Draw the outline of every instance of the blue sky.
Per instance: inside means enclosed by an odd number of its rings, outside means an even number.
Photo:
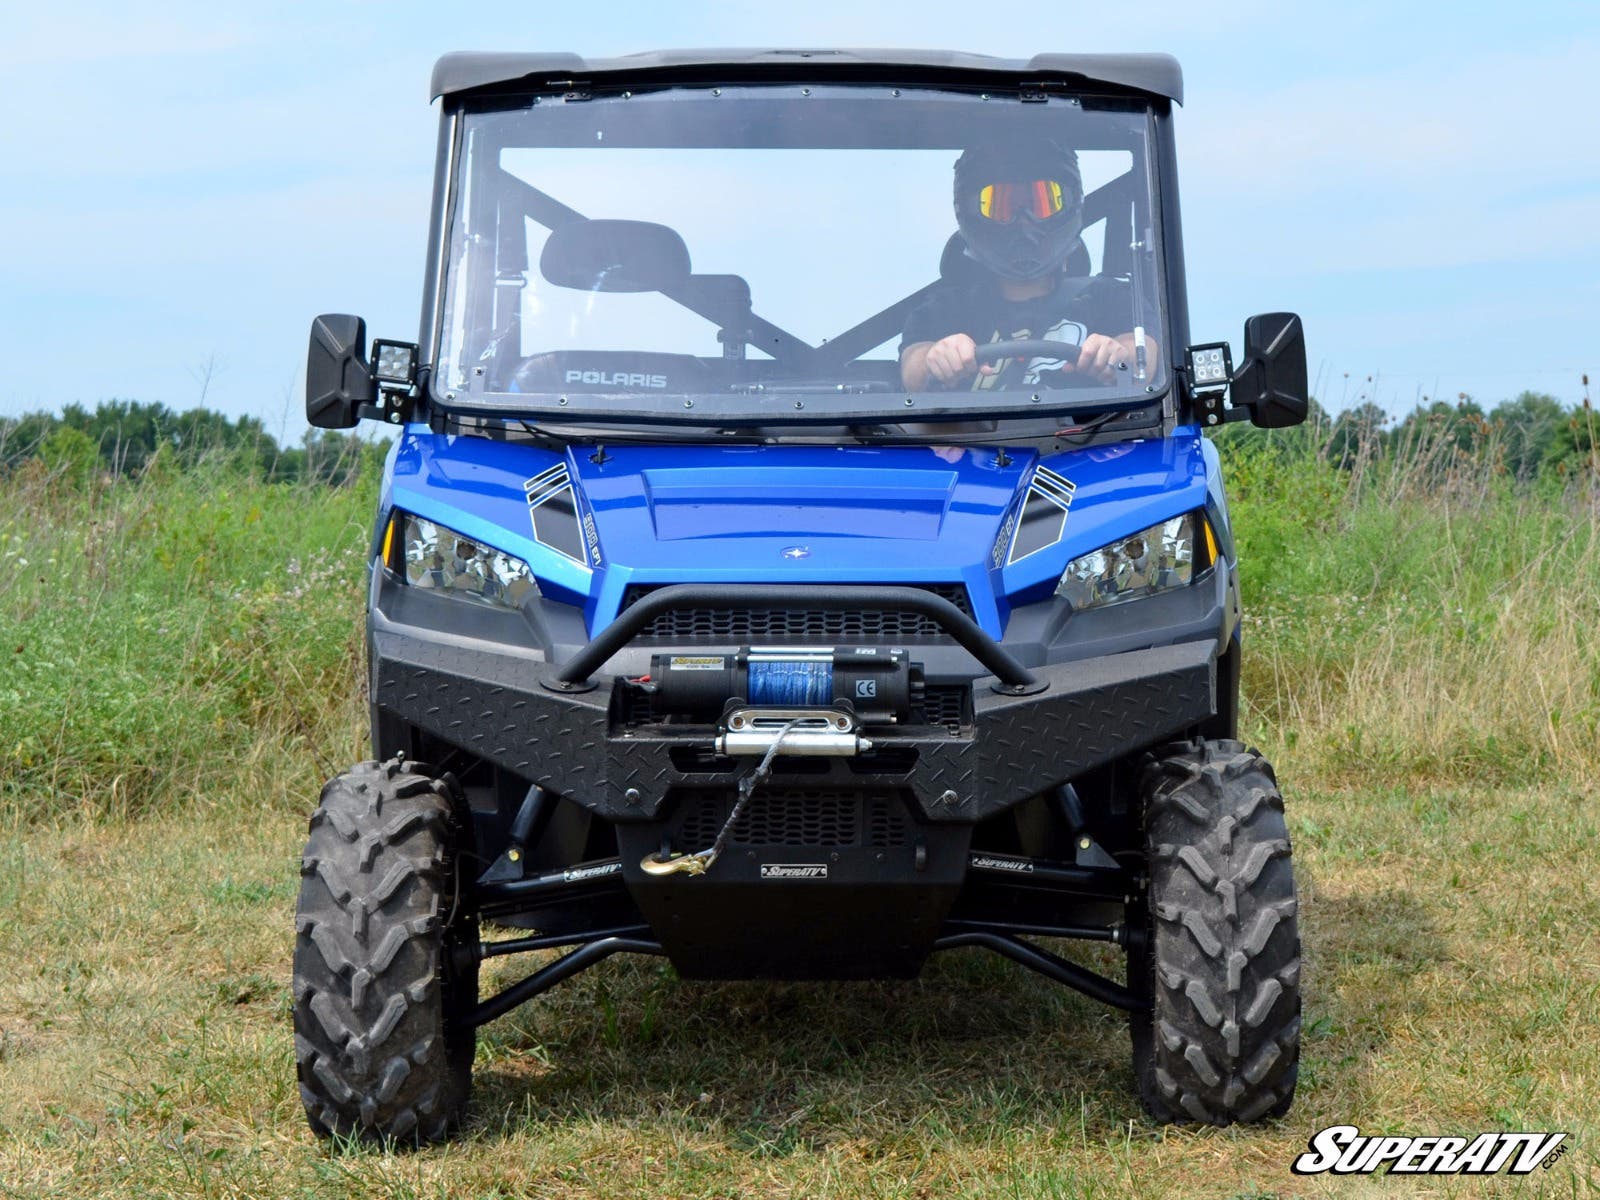
[[[596,55],[687,45],[937,46],[1023,57],[1039,51],[1166,50],[1183,61],[1188,97],[1178,123],[1192,319],[1196,338],[1239,338],[1245,316],[1286,308],[1304,315],[1315,391],[1334,408],[1371,396],[1393,413],[1408,410],[1418,397],[1470,393],[1490,405],[1527,387],[1578,400],[1581,374],[1600,375],[1600,125],[1592,65],[1600,59],[1600,5],[1591,3],[1453,4],[1338,3],[1049,3],[1029,22],[1021,6],[816,0],[784,5],[611,2],[585,5],[386,3],[109,5],[68,2],[8,15],[0,55],[0,160],[6,167],[0,198],[0,415],[118,396],[190,406],[261,415],[272,432],[299,438],[306,330],[316,312],[359,312],[377,336],[415,337],[437,113],[425,96],[432,60],[451,49],[568,49]]]

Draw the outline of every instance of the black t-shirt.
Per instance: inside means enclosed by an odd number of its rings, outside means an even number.
[[[908,316],[900,348],[965,332],[978,346],[1001,341],[1039,339],[1081,344],[1090,333],[1117,336],[1130,332],[1134,325],[1131,285],[1126,280],[1100,275],[1087,278],[1064,278],[1049,294],[1020,301],[1005,299],[997,279],[968,284],[943,284]],[[1060,368],[1059,360],[1036,358],[1026,362],[1010,359],[995,363],[996,374],[975,376],[970,385],[972,390],[1049,385]]]

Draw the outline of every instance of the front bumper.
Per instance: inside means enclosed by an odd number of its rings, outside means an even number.
[[[727,787],[733,778],[702,754],[710,737],[683,727],[633,728],[618,720],[609,679],[599,675],[593,691],[560,694],[541,686],[542,652],[399,621],[375,603],[371,613],[372,700],[376,709],[575,802],[610,822],[657,821],[672,790]],[[973,823],[1203,721],[1215,712],[1217,638],[1213,637],[1034,668],[1044,690],[1028,695],[1002,695],[975,680],[970,726],[873,729],[874,752],[855,759],[826,760],[827,775],[807,782],[836,788],[897,790],[930,823]]]

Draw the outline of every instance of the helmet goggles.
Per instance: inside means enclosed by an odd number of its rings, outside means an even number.
[[[1025,213],[1040,221],[1047,220],[1062,212],[1072,194],[1070,186],[1056,180],[1036,179],[1037,180],[998,182],[985,185],[978,192],[978,212],[984,218],[1003,224],[1009,224]]]

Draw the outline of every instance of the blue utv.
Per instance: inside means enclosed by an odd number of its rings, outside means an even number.
[[[1129,1013],[1134,1087],[1155,1120],[1229,1124],[1284,1114],[1295,1091],[1300,1019],[1297,903],[1282,801],[1270,764],[1236,739],[1241,639],[1235,544],[1210,427],[1241,418],[1269,428],[1302,421],[1308,402],[1303,332],[1293,313],[1249,318],[1238,366],[1227,344],[1190,341],[1175,162],[1179,65],[1162,55],[1040,55],[1023,62],[954,52],[675,51],[595,61],[568,54],[452,53],[432,75],[442,114],[418,342],[366,341],[364,321],[332,314],[313,323],[307,372],[307,419],[322,429],[383,421],[395,429],[372,540],[367,638],[373,757],[327,783],[311,821],[297,914],[293,1001],[300,1094],[317,1133],[424,1142],[446,1136],[465,1116],[477,1028],[614,953],[665,956],[682,980],[910,978],[939,950],[979,946]],[[555,949],[518,983],[483,995],[484,960]],[[1120,980],[1059,954],[1063,940],[1110,943],[1126,955]]]

